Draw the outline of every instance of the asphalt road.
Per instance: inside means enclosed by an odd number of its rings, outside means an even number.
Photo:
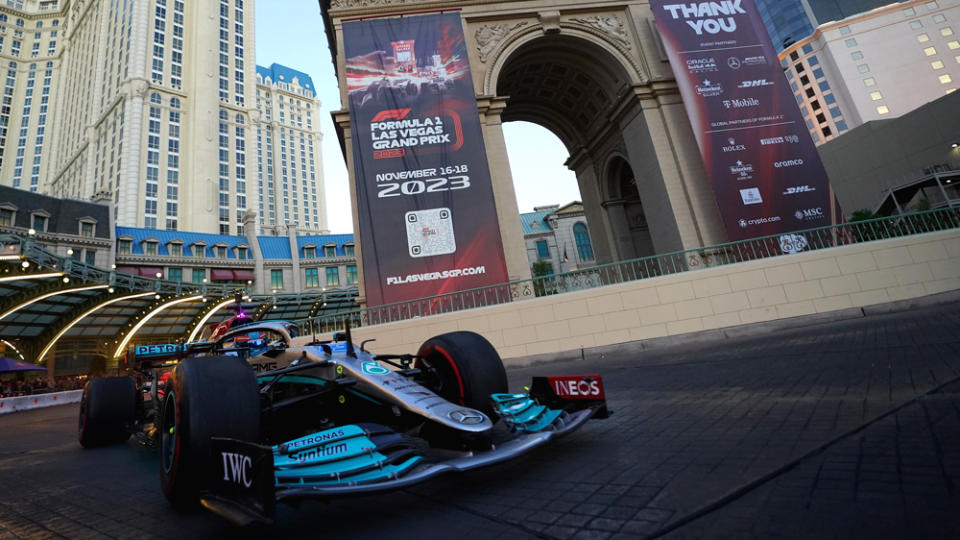
[[[275,536],[350,538],[641,538],[645,537],[766,538],[958,538],[960,532],[960,305],[954,304],[793,329],[760,336],[588,356],[585,361],[548,364],[510,371],[511,387],[518,390],[532,375],[596,372],[604,377],[613,418],[591,422],[576,433],[519,460],[488,469],[440,479],[395,493],[279,508],[277,526],[239,530],[208,512],[179,513],[168,507],[159,490],[156,453],[134,443],[84,452],[76,441],[76,405],[0,416],[0,538],[37,537],[169,538]]]

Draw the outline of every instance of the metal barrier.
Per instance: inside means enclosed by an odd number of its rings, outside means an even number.
[[[19,411],[80,402],[83,393],[83,389],[77,390],[14,397],[0,398],[0,415]]]
[[[350,312],[295,321],[303,333],[322,333],[342,329],[348,320],[353,327],[378,325],[438,314],[491,306],[549,295],[562,294],[684,272],[841,246],[950,229],[960,227],[960,206],[939,209],[801,230],[782,235],[774,235],[645,257],[563,273],[439,295],[403,302],[363,308]],[[799,212],[798,219],[806,217]]]

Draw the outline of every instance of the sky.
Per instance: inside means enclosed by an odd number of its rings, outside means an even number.
[[[321,150],[326,197],[327,224],[332,233],[353,233],[347,170],[329,112],[340,109],[338,84],[327,43],[318,2],[314,0],[256,0],[255,36],[257,65],[266,66],[275,62],[311,75],[321,103],[320,127],[323,138]],[[563,165],[569,154],[557,137],[543,127],[524,122],[509,122],[503,128],[520,212],[531,212],[535,206],[562,204],[581,199],[575,175]]]

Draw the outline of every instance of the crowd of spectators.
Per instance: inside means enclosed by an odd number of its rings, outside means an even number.
[[[87,376],[57,376],[52,384],[46,377],[39,377],[28,379],[16,379],[0,380],[0,397],[14,397],[28,395],[32,395],[81,389],[87,380]]]

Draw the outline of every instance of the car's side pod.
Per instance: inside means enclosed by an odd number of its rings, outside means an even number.
[[[601,419],[609,417],[612,413],[607,407],[602,379],[599,375],[572,375],[562,376],[533,377],[529,391],[529,395],[543,405],[553,409],[560,409],[570,412],[586,409],[591,409],[595,411],[592,418]]]

